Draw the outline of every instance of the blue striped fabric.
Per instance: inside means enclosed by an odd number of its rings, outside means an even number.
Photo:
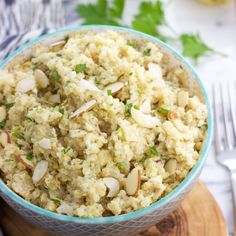
[[[62,0],[0,0],[0,60],[7,56],[10,53],[24,43],[28,41],[33,38],[64,26],[64,11],[63,4]]]

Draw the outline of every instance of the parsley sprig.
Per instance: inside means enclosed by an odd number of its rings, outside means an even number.
[[[96,0],[96,3],[82,4],[77,4],[77,11],[79,15],[84,19],[83,24],[91,24],[116,25],[122,25],[128,27],[133,28],[137,30],[154,36],[164,41],[170,42],[170,43],[174,41],[175,45],[180,43],[182,50],[182,54],[187,57],[191,58],[194,62],[198,61],[200,57],[212,54],[217,54],[222,56],[226,56],[225,55],[216,51],[205,43],[198,34],[191,34],[185,33],[178,35],[175,31],[167,22],[166,16],[165,14],[166,8],[162,0],[158,0],[152,1],[145,0],[140,2],[137,13],[132,20],[130,26],[124,25],[122,24],[123,20],[122,18],[125,5],[125,0],[114,0],[111,2],[107,0]],[[143,53],[148,56],[150,53],[149,49],[146,49]],[[168,34],[163,32],[163,28],[167,29]],[[129,46],[132,46],[133,44],[128,43]]]

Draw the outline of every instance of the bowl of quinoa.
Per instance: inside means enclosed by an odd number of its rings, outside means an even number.
[[[131,225],[137,223],[137,230],[141,230],[153,222],[160,220],[171,211],[190,189],[199,174],[206,157],[211,137],[211,113],[205,91],[199,79],[189,64],[165,44],[149,36],[130,30],[113,27],[92,26],[64,30],[45,37],[27,46],[1,65],[0,75],[0,195],[12,206],[31,221],[56,232],[64,232],[99,235],[122,234],[133,232]],[[122,221],[126,223],[125,227],[116,227]],[[145,222],[145,217],[149,215],[149,222]],[[54,229],[55,221],[59,225]],[[136,219],[141,219],[142,224]]]

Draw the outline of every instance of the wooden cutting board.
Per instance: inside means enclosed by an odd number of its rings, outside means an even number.
[[[145,231],[135,235],[136,236],[227,236],[227,228],[222,214],[215,200],[203,183],[198,182],[190,194],[186,198],[179,207],[179,208],[159,223],[151,227]],[[5,236],[56,236],[52,234],[44,231],[28,223],[7,205],[4,201],[0,199],[0,224],[4,232]]]

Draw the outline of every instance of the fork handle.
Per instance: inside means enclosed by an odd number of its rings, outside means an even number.
[[[236,236],[236,171],[231,171],[232,188],[233,192],[233,207],[234,221],[233,220],[234,224],[234,235]]]

